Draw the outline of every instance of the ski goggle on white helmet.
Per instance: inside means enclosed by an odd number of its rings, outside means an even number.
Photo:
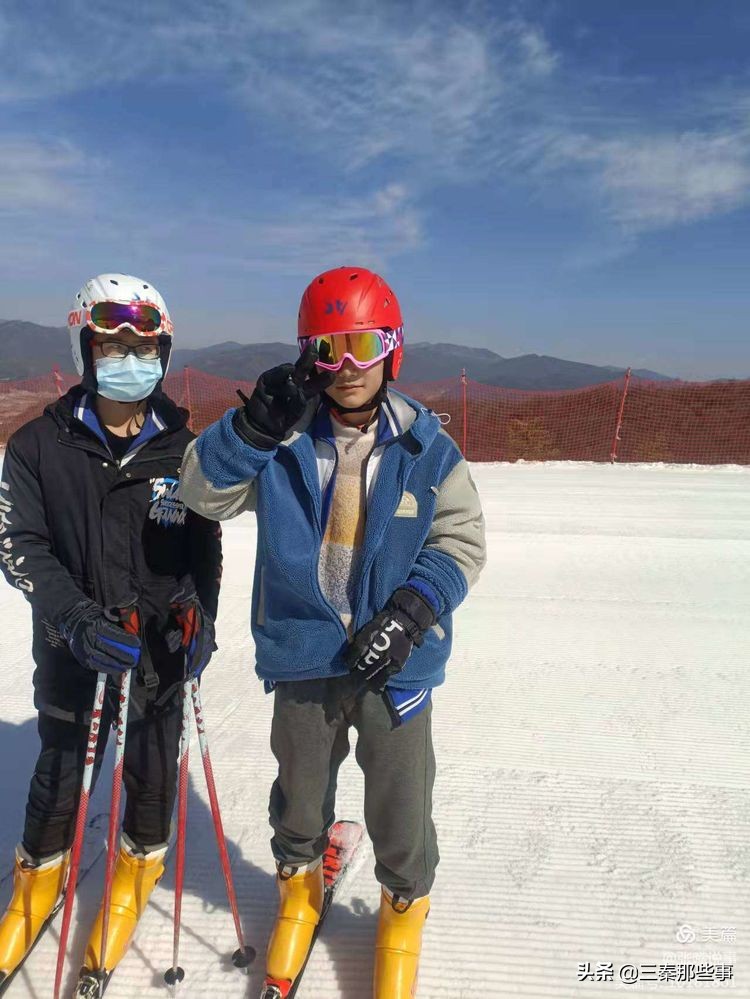
[[[162,335],[173,337],[173,325],[163,297],[152,285],[135,276],[113,273],[100,275],[87,281],[77,294],[67,320],[74,362],[79,375],[83,375],[85,365],[82,350],[81,329],[87,327],[94,333],[110,335],[125,330],[147,337]]]

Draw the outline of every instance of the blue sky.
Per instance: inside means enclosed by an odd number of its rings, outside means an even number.
[[[307,281],[321,270],[344,263],[372,266],[387,276],[402,301],[408,338],[487,346],[506,356],[534,352],[603,364],[643,366],[688,378],[750,377],[750,6],[745,2],[590,0],[547,2],[324,2],[320,0],[131,0],[129,4],[72,0],[2,0],[0,17],[0,317],[61,324],[82,280],[106,269],[135,273],[153,282],[167,297],[181,344],[190,346],[225,340],[295,339],[297,302]]]

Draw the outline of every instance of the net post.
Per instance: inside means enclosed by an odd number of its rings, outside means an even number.
[[[632,372],[632,368],[628,367],[624,377],[622,393],[618,410],[617,421],[610,452],[610,461],[613,465],[617,458],[617,449],[618,443],[621,439],[620,435],[623,419],[624,409],[629,387]]]
[[[462,396],[462,412],[463,418],[462,441],[462,452],[465,459],[467,451],[467,384],[466,369],[462,368],[461,374]]]
[[[191,392],[190,385],[190,367],[186,364],[184,367],[184,386],[185,404],[189,414],[187,427],[192,430],[193,417]]]

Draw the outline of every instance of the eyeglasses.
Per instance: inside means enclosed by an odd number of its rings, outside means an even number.
[[[87,325],[96,332],[111,333],[127,325],[139,335],[153,335],[162,332],[172,334],[172,323],[156,306],[142,302],[121,303],[106,301],[92,304],[87,311]]]
[[[94,341],[94,343],[101,351],[103,356],[112,358],[123,359],[131,353],[135,354],[139,359],[154,360],[160,358],[160,345],[157,343],[146,343],[130,346],[122,342],[113,340],[108,340],[101,342]]]
[[[304,349],[311,340],[315,343],[318,353],[316,364],[319,368],[335,371],[340,369],[345,359],[349,358],[357,368],[364,370],[371,367],[386,357],[392,348],[389,339],[393,332],[379,329],[373,329],[320,335],[299,339],[300,351]]]

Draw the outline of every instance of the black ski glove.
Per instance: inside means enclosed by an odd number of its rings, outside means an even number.
[[[217,648],[215,640],[215,625],[213,619],[202,607],[198,600],[188,603],[172,603],[171,608],[172,627],[165,633],[165,640],[170,652],[175,653],[181,646],[185,653],[185,678],[198,678],[208,664],[213,653]]]
[[[96,672],[102,671],[115,676],[120,676],[127,670],[135,668],[140,661],[141,645],[138,636],[125,631],[121,624],[109,617],[104,609],[93,601],[87,600],[76,605],[59,625],[59,630],[75,657],[81,665]]]
[[[355,634],[345,657],[346,663],[352,672],[358,673],[374,691],[384,692],[388,679],[402,670],[414,646],[421,646],[424,634],[436,621],[436,615],[431,605],[416,590],[404,586],[395,591],[382,611]]]
[[[295,364],[288,363],[277,366],[261,374],[249,400],[240,390],[236,390],[245,404],[237,409],[232,420],[235,431],[249,445],[262,450],[271,450],[282,440],[288,431],[301,417],[309,400],[332,384],[336,373],[326,370],[318,372],[314,365],[318,355],[315,343],[311,340]]]

